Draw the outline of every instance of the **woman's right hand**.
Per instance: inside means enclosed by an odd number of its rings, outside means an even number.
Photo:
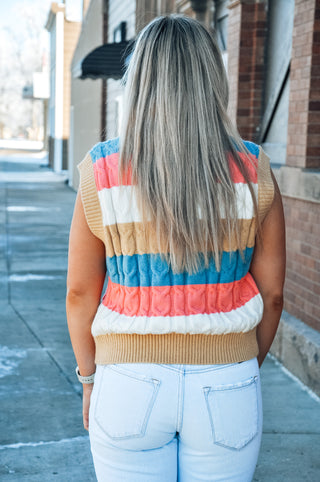
[[[85,429],[88,430],[89,428],[89,415],[90,401],[93,388],[93,383],[91,384],[83,384],[83,424]]]

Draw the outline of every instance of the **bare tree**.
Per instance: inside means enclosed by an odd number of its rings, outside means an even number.
[[[17,20],[17,25],[11,25],[0,33],[0,138],[4,135],[6,129],[12,136],[27,135],[36,118],[41,123],[42,102],[38,101],[27,100],[22,98],[22,90],[24,86],[32,84],[33,73],[43,70],[45,57],[48,47],[47,34],[44,29],[45,20],[48,12],[47,5],[43,4],[35,7],[34,2],[30,1],[16,7],[15,13]]]

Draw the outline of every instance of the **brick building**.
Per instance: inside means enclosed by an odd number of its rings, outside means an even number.
[[[273,170],[277,178],[283,198],[286,222],[287,246],[287,265],[284,312],[272,351],[290,370],[320,394],[320,372],[319,368],[320,342],[320,307],[319,303],[320,285],[320,125],[320,0],[270,1],[237,0],[229,3],[228,52],[231,92],[230,107],[232,118],[236,120],[242,137],[261,143],[271,157]]]
[[[91,0],[90,9],[96,7],[104,19],[99,24],[101,39],[109,43],[114,42],[120,24],[126,22],[126,39],[133,39],[137,32],[154,17],[166,13],[177,12],[196,17],[216,34],[228,72],[230,87],[229,114],[238,127],[242,137],[262,145],[271,158],[273,170],[277,178],[283,197],[287,229],[287,278],[285,288],[285,309],[276,338],[271,350],[289,369],[314,390],[320,393],[320,372],[318,368],[320,355],[320,306],[318,300],[320,293],[320,91],[320,0],[140,0],[119,2],[115,0]],[[86,124],[93,122],[100,126],[100,138],[110,138],[118,135],[123,93],[122,81],[102,75],[102,80],[91,80],[101,94],[101,105],[97,106],[95,112],[78,122]],[[82,135],[83,151],[76,156],[76,162],[80,161],[92,144]],[[88,28],[84,22],[80,39]],[[77,186],[76,174],[72,174],[73,185]],[[70,167],[75,173],[75,162]]]

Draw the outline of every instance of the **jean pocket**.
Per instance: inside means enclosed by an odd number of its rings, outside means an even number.
[[[140,373],[135,373],[134,370],[128,370],[118,365],[106,365],[100,383],[94,413],[94,417],[96,422],[107,436],[114,440],[122,440],[137,437],[142,437],[145,433],[150,415],[157,395],[160,384],[159,380],[153,378],[149,378]]]
[[[212,431],[213,442],[218,445],[233,449],[240,449],[247,445],[258,433],[258,405],[257,382],[257,375],[248,379],[235,384],[230,384],[207,387],[203,388]]]

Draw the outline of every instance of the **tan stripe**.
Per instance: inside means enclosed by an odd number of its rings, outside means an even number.
[[[137,223],[123,223],[104,227],[106,250],[107,256],[122,255],[129,255],[150,253],[155,254],[161,252],[166,252],[166,247],[165,242],[161,243],[162,247],[159,248],[155,230],[150,223],[146,224],[135,222]],[[241,249],[254,246],[255,238],[255,222],[251,220],[239,220],[240,242]],[[223,250],[228,252],[236,250],[237,246],[235,238],[233,236],[230,246],[227,240],[224,241]]]
[[[90,154],[88,154],[78,166],[80,177],[80,187],[81,197],[87,222],[92,233],[103,241],[105,241],[103,227],[102,214],[100,204],[97,192],[95,181],[92,160]]]
[[[258,355],[258,346],[256,338],[256,327],[247,333],[234,333],[222,335],[197,335],[172,333],[164,335],[111,334],[95,337],[96,349],[96,355],[95,360],[96,364],[127,363],[154,363],[177,364],[222,364],[248,360]]]
[[[267,214],[270,208],[273,201],[274,195],[274,184],[271,176],[270,159],[260,146],[259,148],[258,171],[258,206],[260,222],[262,222]]]

